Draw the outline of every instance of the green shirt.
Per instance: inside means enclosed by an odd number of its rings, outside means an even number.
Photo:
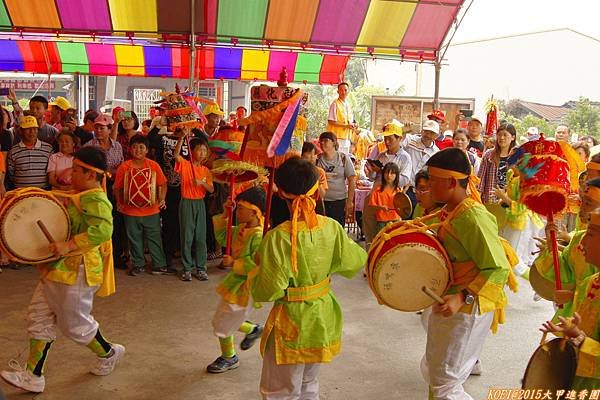
[[[232,235],[231,254],[234,261],[231,272],[227,274],[218,286],[216,290],[226,301],[232,304],[237,304],[241,306],[247,306],[249,299],[249,289],[247,283],[247,276],[250,271],[256,267],[254,256],[262,240],[262,235],[263,227],[259,226],[251,228],[247,228],[243,225],[237,225],[232,228]],[[227,228],[227,219],[220,215],[213,216],[213,222],[217,241],[221,246],[225,246],[226,242]]]
[[[333,219],[317,215],[318,225],[310,231],[304,221],[298,221],[297,248],[297,273],[292,272],[291,259],[291,222],[287,221],[279,225],[265,236],[258,251],[257,261],[258,267],[251,280],[251,289],[254,302],[274,302],[262,337],[261,348],[263,352],[269,336],[273,336],[277,364],[296,364],[329,362],[341,350],[342,320],[342,312],[335,295],[328,288],[329,277],[333,274],[338,274],[351,279],[366,263],[367,253],[349,237],[342,226]],[[306,288],[307,292],[311,292],[310,287],[316,285],[326,290],[313,290],[312,294],[319,293],[316,297],[302,301],[287,301],[288,288]]]

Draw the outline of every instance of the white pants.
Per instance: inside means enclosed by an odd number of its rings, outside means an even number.
[[[42,279],[37,286],[32,297],[28,310],[28,331],[30,338],[47,341],[52,341],[56,339],[57,331],[57,326],[63,334],[77,343],[85,345],[89,344],[95,336],[98,329],[98,323],[91,314],[94,296],[99,286],[91,287],[87,285],[84,268],[80,267],[77,280],[73,286]]]
[[[273,336],[271,335],[268,340],[264,355],[260,386],[260,391],[263,400],[319,400],[319,388],[318,375],[321,364],[285,364],[277,365],[275,358],[275,349]]]
[[[432,313],[429,318],[426,352],[421,362],[421,371],[425,380],[429,384],[435,400],[474,400],[471,396],[464,391],[463,384],[469,376],[474,365],[479,358],[485,339],[489,333],[491,324],[493,320],[493,312],[489,312],[483,315],[478,315],[477,307],[474,307],[474,311],[471,315],[460,312],[451,317],[444,317],[439,314]]]
[[[337,139],[338,145],[338,151],[339,151],[347,155],[350,154],[350,149],[351,141],[348,139]]]
[[[252,311],[253,307],[252,299],[250,298],[246,307],[235,304],[231,304],[222,299],[221,300],[213,317],[212,322],[214,334],[220,338],[225,338],[234,334],[248,318]]]
[[[545,237],[544,228],[539,228],[529,216],[527,222],[523,230],[516,230],[507,225],[500,231],[500,236],[507,240],[511,245],[515,251],[519,259],[519,263],[514,268],[515,273],[519,275],[523,275],[533,263],[537,255],[532,255],[537,249],[536,241],[531,238],[536,237]]]

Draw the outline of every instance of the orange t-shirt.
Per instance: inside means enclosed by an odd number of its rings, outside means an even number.
[[[398,214],[395,209],[393,200],[395,195],[401,190],[397,189],[392,189],[387,187],[381,192],[381,185],[378,185],[372,190],[369,205],[374,206],[386,206],[391,210],[387,211],[382,209],[377,209],[375,215],[377,221],[382,222],[392,221],[396,220],[400,220],[400,216]]]
[[[191,199],[202,199],[206,196],[206,191],[204,187],[200,185],[196,185],[194,181],[194,175],[195,173],[195,179],[206,178],[206,183],[212,183],[212,175],[207,167],[203,166],[193,166],[193,168],[194,174],[192,173],[192,166],[191,162],[181,157],[181,161],[175,163],[175,170],[181,177],[181,192],[182,198]]]
[[[4,153],[0,152],[0,172],[2,173],[6,173],[6,161]]]
[[[156,174],[155,202],[152,206],[142,207],[137,207],[128,203],[125,198],[125,204],[120,212],[125,215],[132,216],[147,216],[154,215],[160,212],[158,202],[158,187],[166,184],[166,178],[158,163],[146,158],[143,163],[142,167],[138,168],[133,165],[133,159],[124,162],[120,164],[117,170],[115,180],[113,187],[115,189],[123,190],[125,185],[125,175],[130,171],[138,169],[149,169]],[[132,196],[136,190],[134,184],[130,183],[129,195]],[[143,196],[149,196],[149,191],[143,191]]]

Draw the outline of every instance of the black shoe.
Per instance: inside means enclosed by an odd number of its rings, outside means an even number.
[[[145,272],[145,268],[143,267],[133,267],[128,273],[129,276],[136,276]]]
[[[173,269],[175,268],[167,267],[160,267],[162,268],[154,269],[152,270],[152,274],[155,275],[175,275],[177,274],[177,270]]]
[[[261,337],[263,331],[263,327],[259,324],[257,324],[253,330],[253,331],[246,335],[242,341],[239,347],[243,350],[247,350],[251,348],[254,344],[257,339]]]
[[[225,372],[229,370],[236,369],[239,365],[239,359],[236,354],[231,358],[226,358],[221,356],[217,358],[214,362],[207,366],[207,372],[216,374]]]

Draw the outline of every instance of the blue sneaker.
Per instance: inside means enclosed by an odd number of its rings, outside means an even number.
[[[207,372],[216,374],[225,372],[229,370],[235,369],[239,367],[239,359],[237,355],[235,355],[231,358],[227,358],[220,356],[211,364],[207,366]]]

